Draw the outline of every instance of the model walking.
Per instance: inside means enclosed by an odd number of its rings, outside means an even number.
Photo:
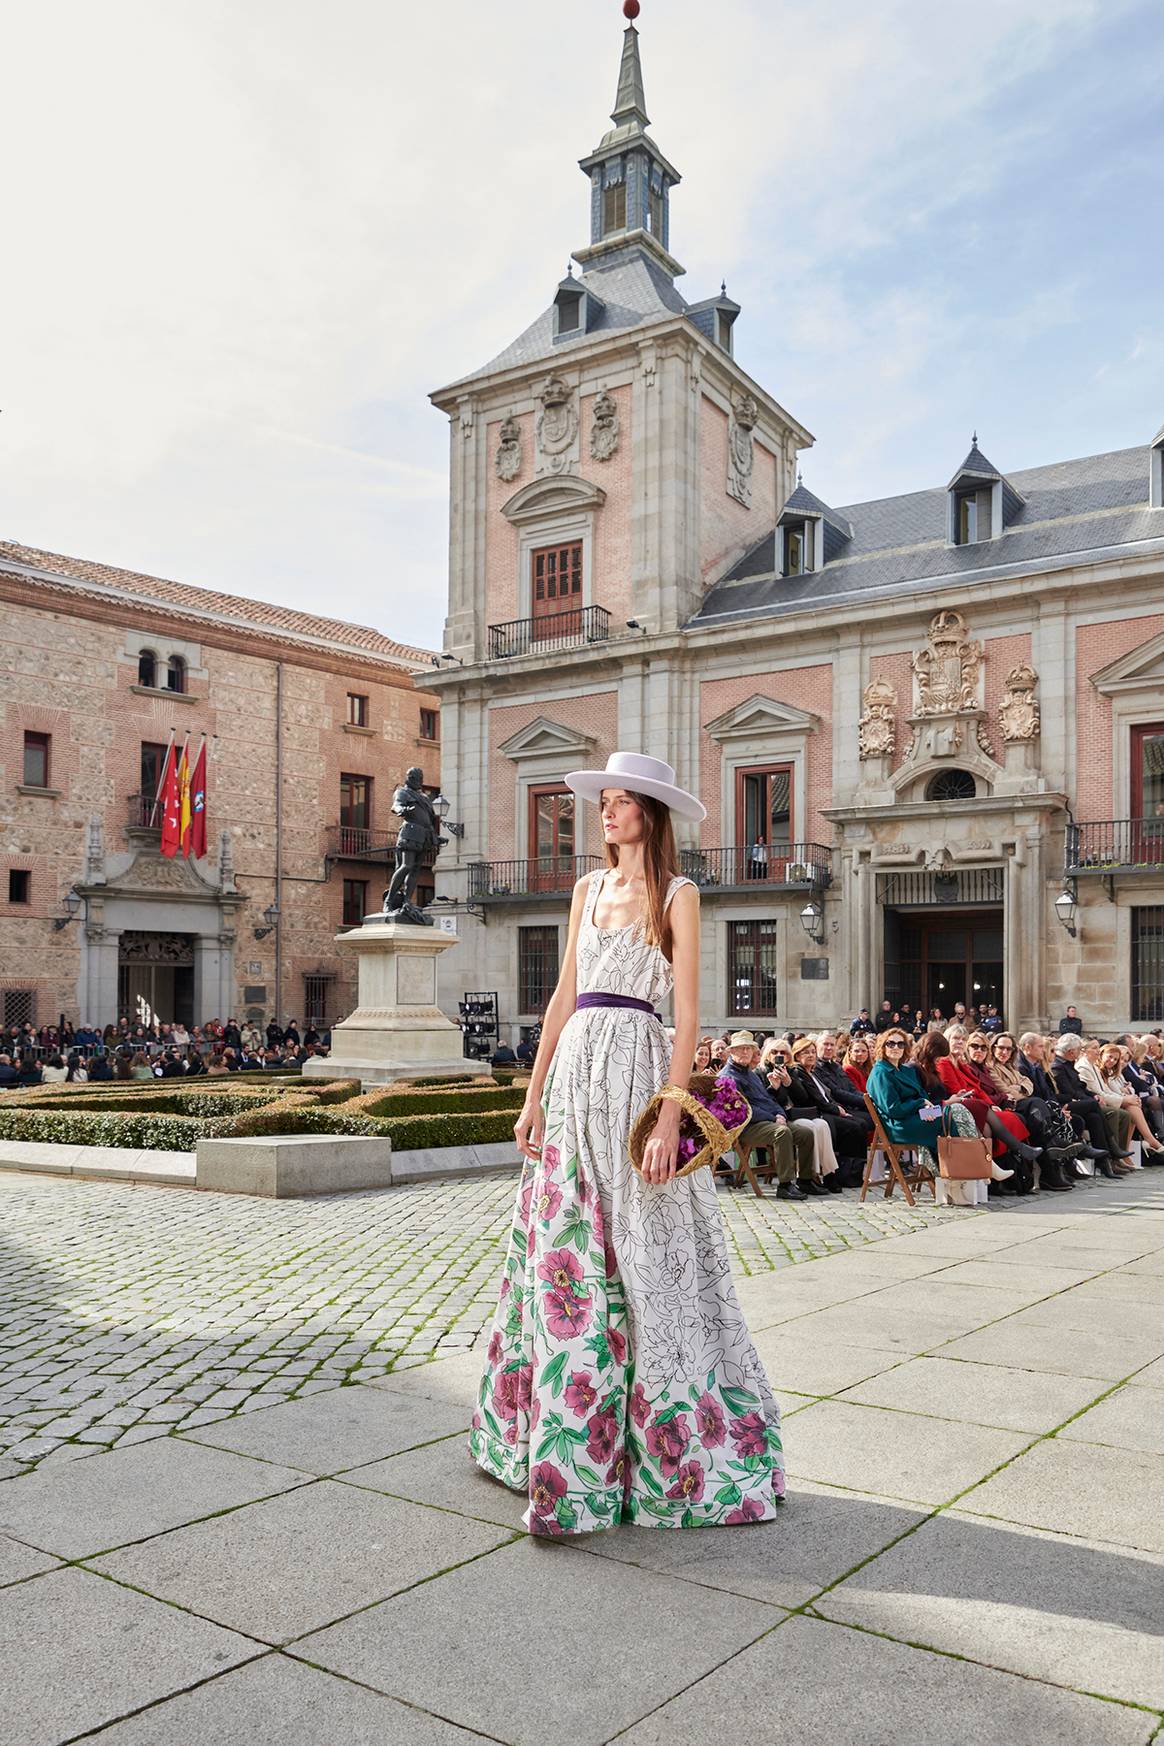
[[[675,1180],[681,1110],[665,1100],[646,1150],[641,1178],[628,1160],[628,1135],[635,1118],[664,1083],[686,1087],[698,1030],[699,904],[695,886],[680,876],[670,813],[701,820],[706,811],[695,797],[676,787],[671,766],[644,755],[615,753],[604,771],[573,771],[564,781],[582,799],[600,802],[607,866],[575,885],[563,970],[546,1012],[529,1090],[514,1132],[525,1161],[496,1315],[469,1451],[485,1471],[531,1499],[525,1523],[534,1534],[580,1533],[628,1520],[663,1527],[732,1525],[770,1519],[784,1490],[779,1412],[736,1299],[713,1175],[707,1167]],[[655,1010],[674,988],[673,1050]]]

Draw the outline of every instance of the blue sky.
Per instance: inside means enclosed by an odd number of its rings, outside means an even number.
[[[575,161],[599,140],[613,99],[623,23],[618,0],[515,0],[490,8],[473,1],[340,0],[325,11],[305,0],[105,0],[100,8],[67,0],[53,8],[24,8],[7,29],[13,79],[0,118],[0,146],[19,171],[6,192],[8,253],[0,290],[0,537],[368,622],[424,645],[439,643],[445,594],[447,428],[425,395],[494,355],[548,302],[571,249],[587,241],[587,187]],[[736,330],[739,361],[816,435],[805,482],[835,504],[944,482],[965,453],[971,430],[1004,470],[1145,441],[1164,423],[1164,352],[1160,308],[1164,45],[1157,7],[1138,0],[980,0],[970,16],[914,0],[806,5],[776,0],[644,0],[639,25],[652,134],[685,178],[672,197],[672,241],[690,298],[727,284],[744,309]]]

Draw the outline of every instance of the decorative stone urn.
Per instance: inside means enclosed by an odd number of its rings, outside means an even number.
[[[332,1046],[329,1058],[312,1057],[303,1065],[304,1076],[326,1078],[359,1077],[363,1084],[379,1084],[415,1074],[450,1075],[465,1072],[461,1033],[436,1005],[437,967],[440,954],[456,944],[456,938],[433,928],[401,923],[376,915],[368,917],[361,927],[336,935],[337,943],[358,953],[358,1005],[350,1016],[332,1029]]]

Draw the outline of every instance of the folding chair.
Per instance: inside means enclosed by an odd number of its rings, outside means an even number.
[[[733,1186],[742,1187],[745,1182],[750,1186],[757,1197],[763,1199],[764,1195],[758,1179],[757,1172],[770,1177],[776,1169],[774,1154],[764,1152],[769,1161],[763,1165],[753,1165],[752,1157],[764,1151],[764,1148],[755,1147],[737,1138],[734,1149],[737,1165]]]
[[[869,1141],[860,1197],[861,1202],[865,1200],[870,1184],[876,1150],[883,1151],[888,1166],[885,1182],[885,1198],[891,1198],[895,1184],[900,1183],[907,1204],[912,1207],[915,1203],[911,1187],[929,1186],[936,1202],[937,1194],[933,1175],[921,1164],[918,1147],[894,1144],[888,1137],[876,1106],[866,1092],[864,1100],[873,1124],[873,1132]],[[914,1163],[903,1170],[902,1153],[912,1151]]]

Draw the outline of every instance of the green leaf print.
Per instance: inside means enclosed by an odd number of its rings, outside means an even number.
[[[558,1522],[565,1532],[571,1532],[577,1524],[577,1512],[566,1497],[561,1497],[556,1501],[555,1514]]]
[[[557,1434],[555,1440],[555,1448],[559,1460],[563,1462],[569,1462],[574,1449],[579,1446],[584,1446],[587,1440],[586,1433],[564,1426]]]
[[[681,1520],[681,1527],[686,1528],[692,1528],[695,1524],[695,1518],[693,1513],[690,1508],[684,1510]]]
[[[563,1378],[568,1356],[567,1351],[563,1350],[542,1371],[540,1381],[542,1388],[549,1387],[553,1398],[557,1398],[563,1390]]]
[[[714,1494],[714,1502],[730,1506],[738,1505],[742,1499],[742,1493],[739,1487],[732,1482],[728,1482]]]
[[[733,1416],[742,1416],[759,1405],[759,1397],[753,1392],[725,1384],[720,1391],[725,1405]]]
[[[613,1361],[609,1345],[604,1333],[598,1333],[588,1339],[585,1343],[585,1348],[594,1354],[596,1365],[600,1371],[607,1369]]]
[[[500,1426],[494,1415],[486,1408],[483,1415],[487,1430],[495,1437],[500,1438],[502,1434]]]
[[[592,1488],[600,1487],[603,1483],[599,1474],[587,1464],[577,1464],[575,1471],[580,1482]]]
[[[639,1500],[640,1507],[658,1518],[666,1518],[672,1514],[671,1506],[665,1502],[661,1502],[651,1498]]]
[[[640,1466],[638,1476],[644,1486],[658,1497],[663,1497],[663,1486],[647,1466]]]
[[[679,1401],[659,1412],[655,1418],[655,1424],[663,1424],[669,1422],[679,1414],[688,1410],[687,1402]]]
[[[585,1253],[590,1242],[592,1228],[590,1221],[585,1218],[579,1210],[575,1209],[562,1227],[557,1240],[560,1245],[574,1244],[581,1253]],[[575,1290],[579,1289],[576,1281]]]
[[[591,1492],[586,1495],[586,1506],[590,1513],[596,1516],[601,1516],[610,1513],[611,1505],[607,1497],[595,1492]]]

